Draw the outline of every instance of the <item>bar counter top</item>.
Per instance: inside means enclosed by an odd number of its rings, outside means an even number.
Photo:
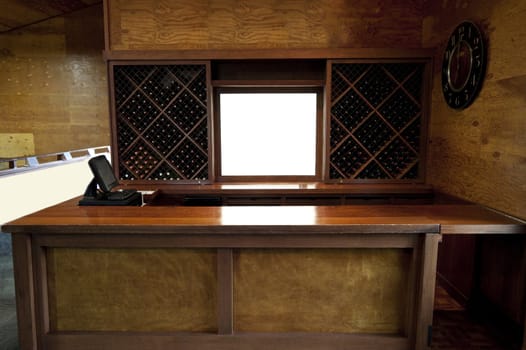
[[[443,234],[519,234],[526,233],[526,223],[479,205],[462,202],[461,204],[351,205],[319,206],[189,206],[152,206],[132,207],[104,206],[82,207],[77,205],[79,198],[76,198],[5,224],[2,228],[3,232],[16,233],[70,233],[113,233],[140,234],[153,232],[157,234],[170,233],[200,234],[205,232],[209,234],[243,233],[288,234],[305,231],[306,226],[309,233],[386,233],[439,232]]]

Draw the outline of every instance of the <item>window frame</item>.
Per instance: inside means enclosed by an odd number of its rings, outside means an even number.
[[[214,177],[216,182],[269,182],[273,183],[280,182],[292,183],[299,182],[317,182],[322,181],[323,158],[324,152],[323,140],[324,130],[323,112],[324,108],[324,87],[316,86],[233,86],[231,87],[218,87],[214,88],[213,109],[213,161]],[[316,128],[315,175],[255,175],[222,175],[221,158],[220,97],[224,93],[316,93]]]

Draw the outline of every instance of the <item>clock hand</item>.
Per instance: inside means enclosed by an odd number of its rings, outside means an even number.
[[[458,43],[457,46],[455,50],[456,54],[456,70],[455,79],[455,83],[458,83],[458,81],[460,74],[460,46]]]

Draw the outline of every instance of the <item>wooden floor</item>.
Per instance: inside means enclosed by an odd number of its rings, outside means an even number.
[[[432,345],[432,349],[451,350],[511,350],[520,349],[519,339],[511,339],[509,335],[504,335],[495,326],[476,318],[465,310],[465,308],[457,302],[437,283],[435,298],[435,306],[433,324]]]
[[[0,299],[0,350],[13,350],[18,349],[17,333],[16,324],[16,313],[15,309],[14,300]]]
[[[451,350],[506,350],[519,349],[518,344],[512,344],[509,339],[504,338],[495,331],[489,326],[484,324],[480,321],[472,318],[466,311],[452,311],[436,310],[434,313],[434,320],[432,344],[432,349]]]

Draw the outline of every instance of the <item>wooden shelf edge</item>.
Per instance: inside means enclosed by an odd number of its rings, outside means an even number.
[[[325,86],[325,81],[321,80],[279,80],[274,79],[270,80],[212,80],[212,86],[217,87],[274,87],[278,86],[283,87],[320,87]]]
[[[436,50],[425,48],[318,48],[311,49],[250,49],[246,50],[232,49],[207,49],[203,50],[193,49],[175,50],[177,49],[157,50],[105,50],[103,53],[104,59],[108,61],[123,60],[150,60],[154,59],[163,60],[185,60],[189,59],[212,60],[227,60],[242,59],[246,60],[257,59],[347,59],[351,58],[362,59],[368,58],[383,59],[398,59],[416,58],[429,59],[433,57]]]

